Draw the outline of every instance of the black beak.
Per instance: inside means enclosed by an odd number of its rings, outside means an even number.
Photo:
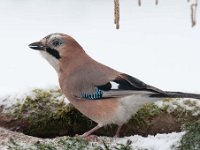
[[[47,47],[43,45],[42,42],[35,42],[30,44],[29,43],[29,48],[36,50],[45,50],[46,48]]]

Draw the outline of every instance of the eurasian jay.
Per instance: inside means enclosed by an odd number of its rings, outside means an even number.
[[[200,99],[200,95],[196,94],[163,91],[155,87],[149,85],[131,76],[121,72],[115,70],[96,61],[89,57],[77,41],[76,41],[71,37],[65,34],[59,33],[55,33],[47,36],[38,42],[35,42],[29,45],[29,47],[36,50],[40,50],[40,52],[45,59],[53,66],[57,73],[59,78],[59,83],[62,91],[69,101],[82,113],[89,118],[97,123],[97,126],[81,135],[82,137],[86,137],[95,131],[103,126],[110,124],[117,124],[118,128],[115,136],[117,137],[123,124],[127,122],[138,110],[143,104],[158,101],[164,98],[195,98]]]

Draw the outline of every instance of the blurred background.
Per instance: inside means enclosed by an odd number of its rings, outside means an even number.
[[[29,44],[38,40],[51,33],[59,32],[68,34],[74,37],[83,47],[89,55],[98,61],[120,71],[125,72],[147,83],[166,90],[193,92],[200,92],[200,19],[197,14],[197,25],[193,28],[191,27],[190,14],[190,7],[186,0],[167,0],[159,1],[159,5],[156,7],[154,0],[142,0],[142,7],[138,7],[137,0],[120,0],[120,11],[121,15],[120,24],[120,29],[116,31],[114,23],[114,7],[113,0],[33,0],[0,0],[0,66],[1,70],[0,74],[0,95],[24,90],[37,87],[45,87],[58,85],[57,75],[53,68],[41,57],[38,52],[28,48]]]

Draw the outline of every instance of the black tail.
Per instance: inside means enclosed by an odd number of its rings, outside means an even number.
[[[151,97],[158,97],[173,98],[189,98],[200,99],[200,94],[187,93],[179,92],[174,92],[166,91],[165,94],[152,94]]]

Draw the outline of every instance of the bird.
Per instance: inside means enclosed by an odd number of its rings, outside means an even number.
[[[96,61],[88,55],[79,43],[75,39],[68,35],[63,33],[52,33],[38,41],[30,44],[29,48],[39,51],[41,54],[57,72],[59,84],[62,92],[74,107],[87,117],[98,124],[90,130],[84,133],[79,137],[87,137],[93,134],[97,130],[104,126],[111,124],[116,124],[118,127],[114,136],[115,137],[119,137],[121,128],[144,104],[159,101],[165,98],[191,98],[200,99],[200,94],[196,94],[188,93],[164,91],[153,86],[149,85],[138,79],[125,73],[116,70]]]

